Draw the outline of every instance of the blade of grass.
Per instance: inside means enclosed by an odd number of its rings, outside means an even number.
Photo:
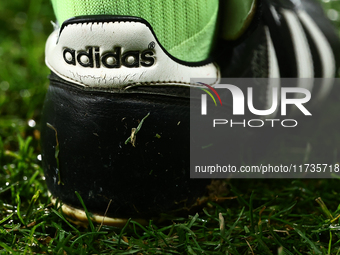
[[[304,255],[300,253],[295,247],[294,245],[293,248],[296,253],[297,252],[298,255]]]
[[[245,209],[245,207],[243,207],[237,219],[229,230],[228,229],[227,236],[228,234],[227,240],[230,240],[232,232],[238,223],[243,214],[243,213]]]
[[[322,254],[322,253],[315,245],[301,230],[297,228],[294,228],[295,231],[310,245],[312,249],[315,254]]]
[[[9,219],[13,216],[13,213],[9,215],[8,216],[1,220],[0,221],[0,225]]]
[[[270,217],[276,218],[274,217],[279,216],[281,217],[280,215],[291,210],[292,209],[294,208],[297,203],[297,201],[295,201],[291,204],[293,205],[291,205],[275,214]]]
[[[333,220],[333,217],[331,213],[328,209],[326,205],[321,198],[322,197],[319,197],[314,200],[320,205],[320,206],[322,210],[328,219]]]
[[[236,195],[238,200],[242,203],[244,204],[242,205],[249,207],[249,203],[244,199],[238,190],[234,187],[232,187],[231,189],[231,193],[232,192]]]
[[[70,248],[74,248],[72,247],[80,240],[84,237],[91,235],[96,235],[96,234],[100,235],[104,234],[108,234],[108,232],[103,232],[103,231],[101,232],[89,232],[84,234],[80,236],[75,239],[70,247]]]
[[[4,248],[5,250],[14,254],[16,254],[16,252],[10,247],[4,243],[2,242],[0,242],[0,246]]]
[[[85,205],[85,204],[82,199],[80,195],[76,190],[75,193],[79,200],[85,211],[86,216],[87,218],[92,232],[95,232],[95,228],[91,219],[91,217],[88,211],[86,206]]]
[[[64,254],[64,247],[65,247],[67,242],[71,239],[73,235],[70,232],[66,238],[62,238],[55,248],[56,249],[54,249],[57,254]]]
[[[250,198],[249,207],[250,221],[252,233],[255,234],[254,218],[253,213],[253,205],[254,191],[252,191]]]
[[[33,244],[34,239],[33,235],[34,235],[36,229],[44,224],[46,224],[46,222],[40,222],[40,223],[34,226],[30,232],[29,240],[31,245]]]
[[[118,248],[117,248],[119,251],[122,236],[123,236],[125,230],[130,223],[131,219],[132,218],[128,219],[128,220],[123,228],[120,233],[118,241]]]
[[[289,251],[285,246],[285,244],[282,240],[279,235],[274,232],[272,227],[270,227],[268,228],[270,233],[274,240],[277,245],[281,246],[284,251],[284,254],[291,255],[295,255]]]
[[[267,254],[273,255],[272,254],[272,253],[268,247],[263,241],[260,237],[260,236],[256,234],[256,236],[255,234],[257,240],[260,245],[264,250],[266,253]]]
[[[153,233],[147,229],[139,223],[135,221],[131,220],[130,223],[134,224],[141,228],[147,235],[145,235],[141,238],[155,237],[154,233]]]
[[[77,232],[78,235],[80,235],[80,234],[79,230],[78,230],[64,218],[64,216],[55,210],[56,209],[51,208],[52,212],[53,212],[59,217],[71,228],[76,232]]]
[[[138,132],[139,132],[142,127],[143,123],[145,120],[150,114],[150,112],[142,119],[132,135],[126,139],[125,144],[125,145],[129,143],[130,141],[133,145],[134,147],[134,136],[135,138]]]
[[[188,225],[189,230],[195,222],[199,216],[199,215],[197,212],[194,217],[193,217]]]
[[[27,225],[26,224],[23,219],[21,215],[20,209],[21,205],[21,201],[20,198],[19,193],[16,194],[17,200],[17,213],[18,217],[23,225]]]
[[[328,255],[332,254],[331,253],[332,239],[332,235],[331,231],[329,231],[330,237],[328,249]]]
[[[40,193],[40,190],[37,190],[35,194],[33,196],[28,207],[26,214],[26,218],[29,219],[30,216],[33,208],[33,206],[36,201],[39,197]]]

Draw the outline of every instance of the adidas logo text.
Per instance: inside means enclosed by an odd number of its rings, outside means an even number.
[[[134,68],[142,66],[144,67],[148,67],[152,66],[155,62],[154,51],[150,49],[145,50],[141,52],[139,51],[128,51],[123,53],[120,47],[114,47],[113,51],[106,52],[101,55],[99,47],[91,47],[87,47],[87,51],[77,51],[73,49],[67,48],[63,49],[63,57],[66,63],[72,65],[76,65],[77,61],[82,67],[99,68],[103,65],[108,68],[119,68],[123,66],[130,68]]]

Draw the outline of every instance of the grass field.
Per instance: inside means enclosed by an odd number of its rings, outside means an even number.
[[[49,70],[44,66],[44,45],[48,35],[52,30],[51,20],[54,20],[51,4],[46,0],[21,1],[17,0],[3,0],[0,6],[0,204],[0,253],[27,254],[41,253],[52,254],[240,254],[340,254],[340,179],[296,180],[226,180],[225,184],[228,190],[223,198],[213,199],[207,203],[206,207],[187,217],[173,219],[171,223],[156,224],[151,221],[148,226],[142,226],[131,220],[123,229],[89,224],[87,228],[76,226],[67,221],[59,209],[51,204],[48,196],[40,161],[39,132],[40,115],[45,94],[47,90]],[[330,163],[339,163],[340,143],[339,120],[340,104],[334,104],[339,100],[338,96],[327,102],[323,108],[328,112],[319,118],[323,120],[316,124],[307,123],[303,125],[304,135],[297,137],[287,133],[285,138],[280,137],[281,148],[273,150],[269,150],[262,161],[281,164],[293,158],[298,163],[308,162],[327,163],[319,160],[325,160]],[[340,29],[340,0],[324,0],[323,5],[330,18]]]

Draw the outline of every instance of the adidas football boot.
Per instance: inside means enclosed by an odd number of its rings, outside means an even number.
[[[219,83],[221,77],[239,78],[244,77],[271,78],[289,77],[308,78],[318,77],[333,78],[338,70],[340,44],[337,35],[318,4],[314,1],[248,0],[240,4],[240,1],[229,1],[220,5],[220,29],[216,31],[218,1],[197,1],[196,9],[186,1],[175,1],[177,6],[169,6],[171,2],[159,1],[151,7],[146,4],[125,4],[122,0],[114,4],[115,8],[97,3],[91,10],[83,1],[74,2],[74,9],[64,1],[53,1],[59,23],[46,42],[46,64],[51,69],[50,84],[44,105],[41,130],[43,163],[47,185],[55,202],[58,198],[63,204],[63,211],[71,217],[81,220],[87,220],[82,206],[76,194],[78,192],[95,221],[116,225],[124,224],[128,218],[147,219],[166,213],[189,209],[204,193],[209,180],[201,179],[190,179],[190,141],[190,119],[190,87],[205,86],[193,81],[192,77],[212,87]],[[325,98],[333,84],[327,80],[321,86],[315,87],[310,83],[307,88]],[[265,107],[270,103],[266,96],[271,84],[264,84],[256,100]],[[241,139],[242,134],[235,136],[226,133],[225,141]],[[219,38],[213,43],[217,33]],[[192,26],[196,29],[189,33]]]
[[[50,84],[44,104],[42,126],[42,155],[47,184],[52,195],[63,203],[63,211],[77,219],[86,219],[82,206],[75,192],[79,193],[87,208],[94,216],[94,220],[100,222],[107,208],[105,223],[119,225],[125,223],[126,218],[145,219],[167,212],[189,207],[204,193],[207,180],[196,181],[189,178],[189,89],[192,77],[211,79],[210,85],[218,84],[220,73],[218,66],[209,58],[215,31],[218,9],[218,1],[177,1],[179,6],[174,6],[168,1],[137,2],[128,7],[123,7],[128,1],[117,1],[104,5],[95,1],[89,11],[85,1],[74,2],[75,7],[58,14],[60,9],[72,1],[57,1],[53,2],[58,20],[63,23],[49,37],[46,44],[46,64],[51,69]],[[172,9],[177,15],[166,13]],[[122,14],[119,8],[126,8]],[[72,12],[64,17],[66,11]],[[112,13],[118,15],[104,15]]]

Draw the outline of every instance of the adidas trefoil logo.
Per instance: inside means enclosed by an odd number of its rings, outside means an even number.
[[[64,48],[63,53],[63,57],[66,63],[72,65],[76,65],[78,62],[82,67],[99,68],[103,65],[108,68],[119,68],[123,66],[130,68],[134,68],[142,66],[145,67],[151,67],[155,62],[154,52],[152,49],[148,49],[141,52],[139,51],[128,51],[123,53],[120,47],[114,47],[113,51],[106,52],[102,54],[100,52],[100,48],[95,46],[89,46],[85,52],[84,50],[76,52],[76,50],[68,48]]]

